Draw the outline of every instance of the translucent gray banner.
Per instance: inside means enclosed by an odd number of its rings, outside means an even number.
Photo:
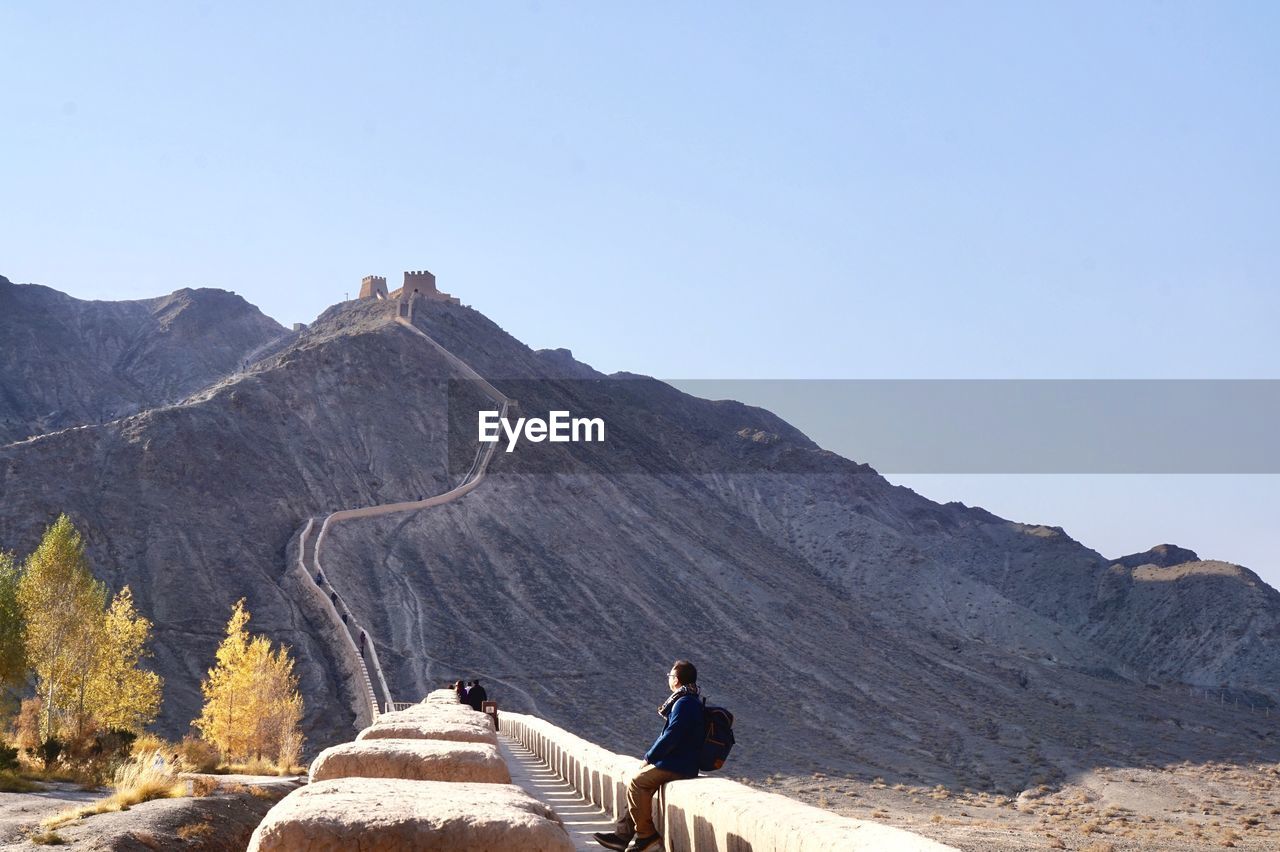
[[[675,380],[672,385],[695,396],[713,399],[733,399],[773,411],[825,448],[889,473],[1280,473],[1280,380]]]
[[[494,469],[517,472],[671,473],[676,474],[852,471],[809,443],[887,474],[1102,474],[1269,474],[1280,473],[1280,380],[678,380],[665,383],[641,376],[619,375],[595,378],[494,379],[492,384],[512,400],[507,425],[515,427],[519,418],[546,418],[553,413],[601,420],[601,439],[590,443],[525,440],[513,448],[505,439],[493,452]],[[478,447],[478,425],[495,404],[464,380],[449,381],[450,469],[464,473],[474,462]]]

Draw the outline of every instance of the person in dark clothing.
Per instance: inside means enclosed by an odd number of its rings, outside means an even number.
[[[463,680],[460,679],[454,682],[453,687],[459,703],[466,704],[466,688]]]
[[[485,700],[487,700],[487,693],[477,680],[473,680],[470,685],[467,692],[467,702],[473,710],[480,711]]]
[[[645,764],[627,782],[627,812],[616,821],[613,833],[594,833],[595,840],[605,848],[630,852],[645,852],[661,848],[661,839],[652,819],[652,799],[662,785],[674,780],[697,777],[701,749],[705,739],[704,709],[696,682],[697,670],[688,660],[676,660],[668,674],[668,684],[671,694],[658,710],[665,722],[662,732],[644,756]]]

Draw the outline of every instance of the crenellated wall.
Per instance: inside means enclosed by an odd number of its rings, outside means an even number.
[[[307,617],[317,628],[317,633],[324,643],[333,653],[340,677],[340,688],[355,715],[355,727],[359,729],[371,725],[377,716],[377,703],[368,672],[358,650],[332,601],[316,582],[305,566],[314,547],[316,538],[315,521],[310,519],[299,534],[295,535],[287,549],[287,568],[284,578],[286,584],[292,584],[296,592],[294,597]]]
[[[342,510],[329,514],[320,523],[310,518],[288,546],[286,580],[297,592],[296,597],[308,618],[319,627],[321,636],[334,653],[341,679],[341,688],[355,714],[357,730],[369,726],[394,699],[378,659],[376,644],[349,608],[342,596],[328,581],[321,554],[328,533],[334,524],[400,512],[427,509],[450,502],[464,496],[480,484],[497,444],[480,444],[471,468],[453,489],[425,499]],[[398,317],[395,322],[431,345],[461,373],[476,382],[495,403],[501,406],[500,418],[505,417],[510,401],[470,367],[406,319]]]
[[[430,271],[424,270],[404,271],[403,276],[403,289],[405,293],[412,293],[416,291],[425,296],[430,296],[437,293],[436,277]]]
[[[791,852],[829,852],[836,849],[854,852],[955,852],[954,848],[907,831],[838,815],[776,794],[763,792],[726,779],[705,776],[666,784],[655,801],[655,822],[663,836],[666,852],[735,852],[773,849]],[[536,717],[508,712],[500,713],[500,730],[533,751],[582,796],[616,816],[625,806],[625,782],[629,774],[641,766],[641,761],[611,752]]]
[[[363,300],[372,299],[384,299],[388,298],[387,282],[385,277],[381,276],[365,276],[362,280],[359,298]]]

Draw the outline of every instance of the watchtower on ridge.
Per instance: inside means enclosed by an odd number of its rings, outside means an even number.
[[[382,276],[371,276],[363,277],[359,294],[359,299],[363,300],[380,299],[388,299],[388,294],[386,278]]]
[[[425,270],[418,271],[404,271],[402,288],[398,292],[403,295],[411,295],[416,294],[430,297],[439,295],[434,274]]]
[[[366,276],[362,281],[359,298],[363,300],[384,299],[411,299],[418,297],[445,302],[456,305],[461,303],[458,298],[437,290],[435,275],[426,270],[405,271],[402,287],[388,294],[385,276]]]

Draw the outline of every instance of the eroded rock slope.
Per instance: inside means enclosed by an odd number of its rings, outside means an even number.
[[[1221,687],[1260,704],[1275,697],[1280,602],[1252,572],[1171,549],[1109,561],[1056,528],[1010,522],[977,508],[936,504],[816,445],[770,412],[727,401],[698,400],[644,376],[603,376],[562,350],[534,352],[468,307],[419,302],[414,323],[537,416],[557,407],[606,419],[610,439],[602,446],[528,445],[496,458],[482,487],[444,508],[340,525],[326,546],[325,568],[375,641],[393,690],[407,701],[454,677],[481,677],[504,706],[541,715],[615,750],[637,752],[653,733],[666,667],[676,655],[697,659],[712,699],[733,707],[740,721],[734,773],[820,772],[1016,789],[1102,762],[1256,757],[1275,749],[1270,718],[1197,702],[1179,684]],[[335,683],[335,662],[282,580],[286,545],[306,519],[338,509],[424,497],[454,484],[475,450],[464,381],[428,344],[394,323],[396,303],[344,303],[245,373],[220,350],[183,356],[206,371],[149,368],[147,384],[184,398],[122,419],[0,447],[0,545],[26,552],[58,511],[68,511],[87,533],[94,570],[115,589],[127,582],[157,630],[155,667],[166,677],[163,731],[179,735],[199,709],[198,687],[234,599],[247,596],[256,627],[298,652],[312,749],[350,738],[351,712]],[[162,345],[143,336],[131,344],[139,363],[169,364]],[[28,404],[5,396],[0,421],[39,425]],[[7,388],[40,385],[46,380],[9,381],[26,348],[12,341],[4,349]],[[106,308],[96,327],[135,308]],[[228,306],[228,324],[241,329],[244,315]]]

